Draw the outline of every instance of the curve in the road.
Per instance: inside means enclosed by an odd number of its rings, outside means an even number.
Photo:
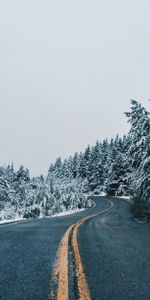
[[[87,216],[82,218],[74,224],[70,225],[63,237],[60,244],[56,257],[52,274],[51,286],[50,299],[64,300],[68,300],[69,298],[68,276],[69,272],[68,268],[69,268],[68,262],[69,250],[69,238],[72,232],[71,244],[73,251],[75,262],[75,276],[77,281],[77,285],[79,298],[81,300],[91,300],[91,298],[83,266],[81,259],[78,243],[77,236],[79,227],[85,222],[90,219],[96,216],[100,215],[109,211],[113,208],[113,202],[109,200],[105,200],[110,204],[109,207],[95,214]]]

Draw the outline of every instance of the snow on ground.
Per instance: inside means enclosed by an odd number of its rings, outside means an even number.
[[[69,215],[73,214],[78,213],[85,210],[85,208],[80,209],[72,210],[65,211],[55,214],[52,216],[50,217],[56,217]]]
[[[98,196],[96,197],[102,196],[106,196],[108,195],[104,192],[97,193],[93,192],[90,192],[85,195],[89,197],[95,196],[93,197]]]
[[[85,210],[85,208],[81,208],[83,209],[78,209],[65,211],[58,213],[48,217],[49,218],[64,216],[71,215],[77,213],[78,213]],[[0,225],[6,224],[13,223],[21,221],[24,221],[31,220],[31,217],[30,219],[26,219],[22,217],[21,219],[21,217],[19,218],[14,219],[6,220],[7,219],[0,221]],[[45,218],[43,217],[39,217],[38,219]]]
[[[115,198],[118,198],[130,200],[130,196],[115,196]]]
[[[0,222],[0,226],[1,224],[14,223],[12,222],[17,222],[25,220],[25,219],[22,218],[24,217],[19,217],[21,218],[12,219],[8,219],[10,220],[5,219],[1,221]]]
[[[127,201],[128,203],[132,204],[134,202],[131,200],[131,196],[114,196],[119,199],[123,199]]]
[[[104,192],[101,192],[100,195],[101,196],[105,196],[108,195]]]
[[[102,192],[98,194],[92,194],[90,195],[95,197],[96,196],[100,197],[98,196],[107,196],[107,193],[103,192]],[[130,196],[114,196],[115,198],[119,198],[123,199],[130,200]]]

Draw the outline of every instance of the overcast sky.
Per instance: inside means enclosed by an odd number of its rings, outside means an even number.
[[[89,144],[94,144],[97,139],[101,140],[106,137],[110,138],[118,133],[122,136],[128,131],[129,126],[123,113],[130,109],[130,98],[136,99],[148,108],[150,95],[150,1],[140,0],[75,0],[0,0],[0,164],[7,164],[13,161],[17,168],[21,163],[30,168],[32,174],[37,175],[41,173],[45,174],[49,166],[58,156],[67,157],[77,151],[81,151]]]

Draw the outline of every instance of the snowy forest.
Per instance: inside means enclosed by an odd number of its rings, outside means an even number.
[[[6,167],[0,166],[0,221],[5,220],[21,218],[30,218],[47,216],[51,216],[64,211],[92,207],[94,204],[89,195],[94,194],[98,195],[104,193],[109,196],[130,196],[132,203],[131,210],[135,217],[144,219],[150,221],[150,114],[141,104],[134,100],[131,100],[131,106],[130,111],[125,113],[127,120],[130,124],[130,129],[129,133],[121,138],[118,135],[110,140],[106,139],[103,141],[97,141],[94,146],[87,146],[84,152],[76,153],[63,161],[59,156],[55,163],[50,165],[47,176],[43,176],[31,178],[29,170],[22,166],[15,172],[13,164]]]

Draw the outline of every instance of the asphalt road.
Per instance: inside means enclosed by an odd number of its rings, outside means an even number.
[[[150,300],[150,224],[139,224],[133,221],[131,214],[129,212],[129,204],[123,200],[117,199],[113,199],[112,201],[114,205],[113,209],[107,213],[89,220],[82,225],[80,229],[80,233],[78,238],[79,242],[80,252],[85,270],[86,276],[92,299],[95,300],[125,300],[129,299],[136,300]]]
[[[150,300],[150,224],[138,224],[134,222],[129,211],[129,204],[123,200],[112,198],[114,206],[110,211],[87,220],[80,226],[78,233],[78,241],[79,249],[90,294],[92,300],[106,300],[104,299],[115,300],[133,299],[136,300]],[[57,251],[60,241],[70,224],[77,222],[81,217],[98,213],[109,206],[106,198],[95,197],[96,207],[77,214],[63,217],[51,218],[36,220],[31,220],[23,223],[3,225],[0,226],[0,300],[44,300],[49,299],[50,291],[50,280]]]

